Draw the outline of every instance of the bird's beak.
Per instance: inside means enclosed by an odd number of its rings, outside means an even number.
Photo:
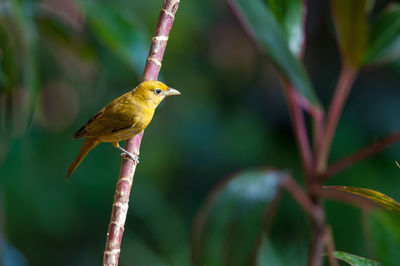
[[[179,91],[172,88],[169,88],[169,89],[166,94],[166,96],[176,95],[180,95],[181,93]]]

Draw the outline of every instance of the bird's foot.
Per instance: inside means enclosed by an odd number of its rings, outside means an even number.
[[[135,164],[138,164],[139,162],[139,157],[127,151],[126,151],[122,153],[121,152],[121,156],[126,158],[127,157],[134,161]]]
[[[124,149],[125,148],[120,147],[118,142],[114,142],[116,143],[113,143],[113,146],[120,150],[121,152],[122,150],[121,156],[125,158],[127,157],[131,159],[136,163],[134,164],[138,164],[139,163],[139,159],[138,156],[131,153]]]

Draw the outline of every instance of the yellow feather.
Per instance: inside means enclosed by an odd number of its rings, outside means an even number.
[[[110,103],[98,112],[82,127],[74,134],[74,138],[86,138],[83,144],[80,152],[68,170],[67,179],[80,163],[90,150],[102,142],[109,142],[116,143],[130,138],[144,130],[151,121],[156,108],[163,99],[167,96],[181,94],[177,91],[170,88],[161,82],[157,81],[145,81],[140,84],[133,90],[115,99]]]

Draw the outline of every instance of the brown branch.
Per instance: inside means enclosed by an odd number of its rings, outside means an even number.
[[[103,260],[103,266],[117,266],[120,253],[120,249],[128,207],[129,198],[136,166],[135,162],[129,158],[123,157],[119,177],[117,182],[112,209],[111,218],[108,230]],[[175,15],[179,5],[179,0],[164,0],[163,4],[154,36],[152,40],[151,46],[144,71],[142,78],[143,81],[150,80],[157,80],[158,74],[160,69],[163,56],[166,46],[170,30],[173,24]],[[126,150],[132,153],[138,155],[143,131],[127,141]]]
[[[352,67],[345,63],[342,68],[330,107],[328,112],[325,133],[321,141],[321,145],[318,149],[316,169],[317,174],[323,173],[326,169],[327,164],[331,146],[341,114],[346,101],[352,86],[356,77],[356,71]]]
[[[358,151],[340,160],[329,166],[325,173],[322,174],[321,177],[323,180],[327,180],[332,176],[342,171],[346,168],[360,161],[373,155],[394,144],[400,141],[400,131],[388,136],[369,145],[369,146],[365,147]]]

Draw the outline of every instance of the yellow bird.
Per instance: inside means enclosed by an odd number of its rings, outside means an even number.
[[[138,163],[138,157],[130,153],[119,146],[119,142],[130,138],[144,130],[148,125],[152,119],[156,108],[159,104],[166,96],[177,95],[181,94],[180,92],[167,86],[163,83],[158,81],[146,81],[141,83],[133,90],[117,98],[99,111],[83,126],[73,135],[73,139],[82,138],[86,138],[78,155],[68,169],[67,180],[73,172],[88,153],[91,150],[101,142],[110,142],[117,148],[123,152],[122,153]]]

